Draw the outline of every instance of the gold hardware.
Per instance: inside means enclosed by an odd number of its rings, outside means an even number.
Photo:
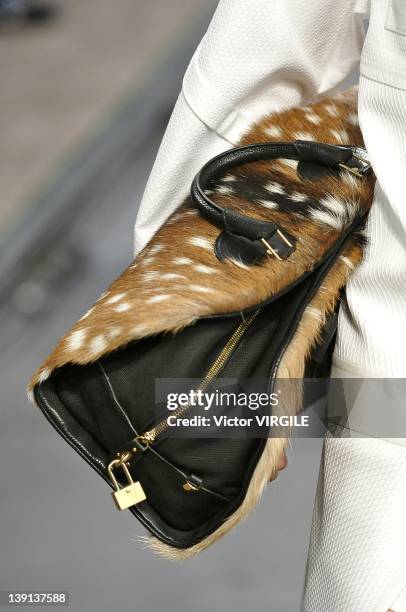
[[[108,466],[107,470],[112,483],[116,490],[111,493],[118,509],[120,510],[124,510],[145,500],[146,496],[140,482],[134,482],[127,466],[127,463],[131,456],[131,452],[125,452],[111,462]],[[127,486],[121,488],[114,473],[114,469],[120,466],[123,470],[128,482]]]
[[[364,164],[369,165],[370,165],[370,162],[368,158],[363,156],[358,153],[353,152],[353,157],[354,157],[363,162]],[[366,153],[366,150],[362,149],[363,153]],[[355,150],[359,151],[360,149],[359,147]]]
[[[354,175],[358,177],[363,178],[364,175],[356,168],[352,168],[342,163],[337,164],[342,168],[346,170]],[[354,156],[360,158],[358,159],[363,159],[355,155]]]
[[[267,250],[267,254],[271,256],[272,255],[278,259],[280,261],[282,261],[282,259],[279,255],[276,250],[272,248],[268,241],[263,238],[261,238],[261,241],[265,246]]]
[[[260,312],[260,309],[258,309],[248,316],[245,320],[241,322],[227,342],[207,372],[202,381],[196,388],[195,391],[204,391],[212,381],[223,369],[237,344]],[[158,436],[162,434],[169,426],[166,418],[165,418],[148,431],[138,436],[134,439],[142,440],[149,446],[154,443]],[[170,416],[179,417],[189,410],[190,404],[178,407]],[[188,491],[193,489],[184,489]]]
[[[147,433],[144,433],[146,434],[136,436],[133,441],[141,442],[145,447],[146,448],[142,450],[146,450],[150,445],[152,440],[149,439]],[[137,452],[141,449],[135,446],[132,450],[133,454]]]
[[[277,229],[277,233],[288,246],[293,248],[293,245],[279,229]]]
[[[282,259],[279,255],[276,249],[273,248],[266,239],[262,238],[261,237],[261,241],[265,246],[267,250],[267,254],[271,256],[272,255],[278,259],[280,261],[282,261]],[[277,228],[276,232],[279,236],[289,247],[293,247],[292,243],[288,240],[284,234],[278,229]]]
[[[199,490],[199,487],[188,480],[186,480],[186,481],[183,485],[183,489],[188,492],[193,491],[195,491],[194,492]]]
[[[367,174],[371,169],[371,164],[369,159],[368,159],[366,151],[362,148],[356,147],[352,154],[353,157],[361,162],[361,168],[350,167],[345,164],[340,163],[339,166],[360,178],[364,178],[365,174]]]
[[[124,462],[125,464],[129,465],[129,461],[131,458],[132,454],[130,451],[126,451],[123,453],[117,452],[119,453],[116,454],[121,466]]]

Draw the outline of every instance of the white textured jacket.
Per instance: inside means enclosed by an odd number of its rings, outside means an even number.
[[[342,86],[360,63],[359,121],[378,182],[375,199],[368,226],[370,245],[365,261],[351,281],[347,291],[347,302],[341,309],[335,359],[337,364],[355,375],[378,376],[406,376],[406,364],[402,350],[406,344],[406,210],[404,179],[406,175],[406,0],[371,0],[344,0],[221,0],[207,32],[197,49],[186,72],[181,92],[163,140],[142,201],[135,227],[135,247],[138,252],[187,194],[194,175],[208,158],[236,144],[251,123],[266,113],[297,105]],[[366,39],[363,20],[370,10],[370,19]]]

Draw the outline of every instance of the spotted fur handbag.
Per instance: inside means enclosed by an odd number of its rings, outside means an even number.
[[[225,534],[252,509],[275,470],[287,437],[172,437],[169,432],[166,415],[156,418],[154,379],[198,379],[203,390],[221,377],[265,379],[270,392],[281,379],[303,379],[305,372],[314,372],[315,354],[324,341],[324,365],[327,370],[334,335],[322,333],[338,307],[347,280],[362,258],[364,242],[363,227],[372,201],[374,182],[357,122],[356,90],[323,99],[311,105],[267,116],[251,128],[238,147],[209,161],[194,180],[190,197],[176,210],[126,270],[68,332],[33,377],[29,387],[38,406],[56,430],[112,488],[117,506],[131,511],[148,531],[149,545],[163,555],[177,559],[194,555]],[[302,409],[301,393],[290,398],[283,409],[295,415]],[[178,406],[175,415],[185,415],[190,406]]]

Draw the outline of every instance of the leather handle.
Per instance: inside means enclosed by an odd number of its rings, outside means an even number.
[[[251,162],[276,159],[282,158],[315,163],[336,171],[343,167],[361,176],[371,168],[365,150],[351,145],[334,145],[310,141],[299,141],[294,142],[260,143],[227,150],[213,158],[204,165],[193,181],[191,189],[191,197],[194,204],[203,215],[228,233],[239,236],[250,241],[263,242],[262,249],[266,253],[266,241],[272,240],[281,259],[286,259],[294,249],[279,235],[278,226],[273,223],[256,220],[221,206],[211,200],[205,192],[212,181],[232,168]]]

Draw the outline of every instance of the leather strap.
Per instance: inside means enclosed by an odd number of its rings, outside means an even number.
[[[344,169],[362,177],[371,167],[364,149],[350,145],[335,145],[299,140],[294,142],[264,143],[250,145],[228,150],[215,157],[205,164],[193,181],[191,189],[192,200],[200,212],[212,222],[224,230],[227,235],[226,242],[223,236],[216,248],[216,253],[220,260],[231,254],[224,247],[224,242],[232,246],[234,252],[236,243],[240,244],[246,263],[258,263],[267,255],[272,255],[280,259],[287,259],[295,248],[293,239],[275,223],[257,220],[219,205],[211,200],[205,192],[210,186],[212,181],[232,168],[248,163],[281,158],[296,160],[302,163],[320,167],[325,168],[326,172],[339,172]]]

